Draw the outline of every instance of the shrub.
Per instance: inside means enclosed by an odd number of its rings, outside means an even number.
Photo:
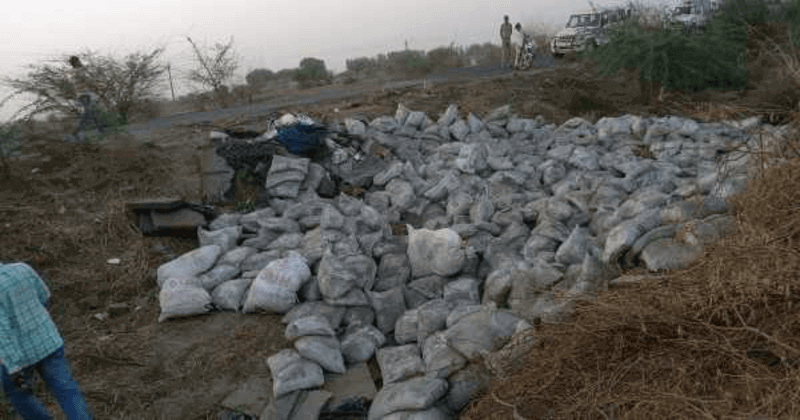
[[[299,68],[294,72],[293,79],[299,83],[302,88],[327,84],[331,81],[332,75],[326,68],[323,60],[314,58],[304,58],[300,63]]]
[[[621,68],[639,68],[641,82],[655,82],[665,88],[689,90],[716,89],[740,89],[746,87],[746,72],[742,60],[746,50],[746,30],[745,26],[730,19],[716,19],[710,23],[704,33],[696,35],[688,34],[678,30],[646,28],[638,19],[632,19],[610,32],[611,42],[591,51],[585,52],[586,56],[596,59],[599,72],[606,75],[614,74]]]
[[[243,103],[252,103],[253,101],[254,87],[247,85],[235,85],[232,90],[232,94],[236,101]]]
[[[467,57],[476,59],[476,64],[482,66],[499,61],[501,56],[501,47],[490,43],[486,43],[482,44],[474,44],[468,47],[466,53]]]
[[[434,49],[427,52],[427,59],[433,69],[447,68],[451,62],[447,61],[454,56],[454,52],[451,48],[445,47],[440,47]]]
[[[390,72],[396,74],[406,74],[417,75],[427,73],[430,69],[430,65],[427,59],[424,51],[408,50],[400,51],[390,52],[387,57],[386,61]]]
[[[276,76],[275,73],[270,70],[266,69],[255,69],[247,74],[245,78],[248,86],[255,87],[261,87],[265,85]]]
[[[7,124],[0,125],[0,164],[3,164],[0,168],[5,178],[10,177],[10,165],[8,159],[14,157],[21,155],[21,131],[18,126],[9,123]]]
[[[104,108],[121,115],[125,121],[140,103],[157,98],[156,90],[161,86],[163,74],[167,67],[157,62],[164,48],[159,48],[147,53],[137,53],[131,54],[122,59],[102,55],[89,51],[78,54],[88,74],[88,87],[97,95]],[[11,118],[21,115],[26,121],[37,115],[55,112],[60,114],[78,116],[82,111],[80,105],[75,101],[76,97],[71,78],[71,70],[66,56],[58,60],[58,64],[41,64],[28,66],[31,70],[25,78],[4,78],[3,83],[14,89],[14,95],[25,94],[33,95],[36,99],[23,107]]]
[[[138,121],[147,121],[151,119],[162,117],[165,114],[164,105],[161,101],[151,99],[147,99],[140,102],[135,103],[131,111],[132,116],[127,119],[127,123]]]
[[[363,72],[371,70],[378,66],[377,60],[366,57],[361,57],[359,58],[346,60],[346,66],[347,70],[355,72]]]

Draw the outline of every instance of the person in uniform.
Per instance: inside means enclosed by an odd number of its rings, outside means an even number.
[[[511,65],[512,47],[511,49],[512,26],[509,20],[509,16],[505,14],[504,19],[504,23],[501,25],[500,34],[502,41],[502,51],[501,68],[510,67]]]

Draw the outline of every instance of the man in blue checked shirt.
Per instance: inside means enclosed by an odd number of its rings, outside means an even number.
[[[48,313],[50,291],[44,282],[31,267],[24,263],[0,264],[0,362],[2,370],[2,384],[5,395],[18,413],[26,420],[52,419],[50,415],[32,392],[33,372],[38,372],[58,402],[68,420],[87,420],[91,419],[84,399],[68,368],[64,355],[64,342]]]

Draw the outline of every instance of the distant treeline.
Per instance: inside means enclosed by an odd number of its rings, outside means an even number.
[[[426,52],[421,50],[408,50],[394,51],[387,54],[379,54],[374,57],[363,57],[346,60],[346,71],[335,75],[327,69],[323,60],[315,58],[304,58],[298,68],[281,70],[276,72],[268,69],[255,69],[248,73],[245,79],[249,87],[263,89],[287,87],[295,83],[302,87],[318,86],[334,83],[349,83],[360,79],[372,77],[389,77],[423,75],[441,69],[486,65],[500,60],[501,48],[488,42],[483,44],[474,44],[468,47],[452,45],[433,49]]]
[[[474,44],[468,47],[451,45],[444,47],[439,47],[428,51],[412,50],[395,51],[387,54],[379,54],[373,58],[363,57],[346,60],[347,71],[359,74],[365,74],[381,72],[405,74],[417,72],[425,73],[442,69],[487,65],[495,61],[499,60],[501,52],[500,47],[487,42],[483,44]]]
[[[325,60],[309,57],[303,58],[297,68],[283,69],[276,72],[266,68],[254,69],[245,76],[246,85],[222,86],[217,95],[239,102],[252,103],[260,93],[295,87],[304,88],[334,84],[348,84],[367,79],[383,79],[388,80],[425,75],[443,69],[473,66],[485,66],[499,61],[501,56],[501,48],[488,42],[483,44],[474,44],[468,47],[451,45],[437,48],[428,51],[414,50],[393,51],[386,54],[379,54],[372,58],[363,57],[346,60],[346,70],[336,75],[326,68]],[[211,100],[210,92],[194,92],[178,99],[208,106]]]

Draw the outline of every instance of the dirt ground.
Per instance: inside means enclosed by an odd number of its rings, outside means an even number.
[[[0,260],[27,261],[51,280],[53,295],[52,316],[65,340],[66,355],[97,419],[180,419],[195,420],[215,418],[220,401],[251,375],[269,375],[264,358],[288,346],[279,315],[216,314],[158,324],[159,307],[155,271],[159,265],[198,246],[194,237],[142,237],[123,207],[127,201],[166,196],[198,201],[200,192],[199,152],[208,139],[207,129],[187,126],[152,132],[145,137],[116,134],[97,144],[79,145],[62,143],[60,129],[36,128],[23,145],[23,157],[12,162],[10,179],[0,179]],[[380,92],[357,99],[296,109],[288,106],[280,112],[300,111],[325,122],[358,114],[370,118],[394,113],[399,102],[414,110],[423,110],[434,120],[451,103],[457,103],[463,117],[469,111],[481,116],[496,107],[511,104],[512,111],[523,117],[544,116],[546,120],[559,124],[576,115],[592,120],[627,113],[647,115],[690,113],[707,117],[743,117],[736,104],[746,102],[747,96],[736,92],[691,95],[671,93],[674,100],[642,106],[639,88],[630,73],[608,78],[596,77],[590,64],[567,60],[554,68],[453,84]],[[44,398],[57,420],[64,417],[51,398]],[[5,418],[8,404],[0,400],[0,418]],[[234,118],[217,125],[237,126]],[[119,265],[108,264],[110,258],[120,258]],[[109,304],[126,303],[123,309]]]

